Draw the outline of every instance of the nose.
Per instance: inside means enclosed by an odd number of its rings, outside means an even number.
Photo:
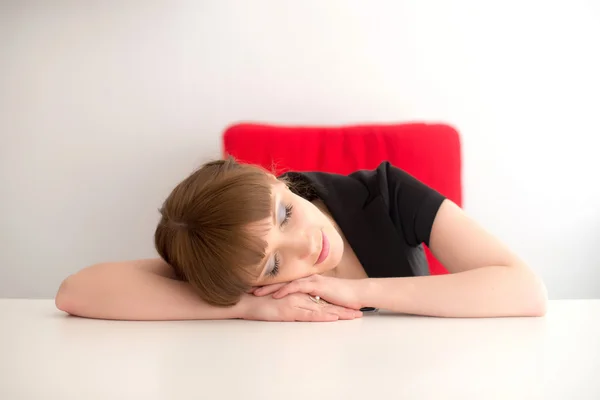
[[[297,255],[298,258],[303,260],[308,258],[314,255],[319,249],[320,229],[316,228],[307,229],[299,233],[295,239],[293,247],[296,249]]]

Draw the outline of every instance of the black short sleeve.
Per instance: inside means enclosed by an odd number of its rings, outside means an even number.
[[[386,162],[382,167],[385,168],[388,185],[390,204],[390,213],[394,222],[399,222],[402,227],[406,239],[409,244],[414,246],[423,243],[429,246],[430,233],[437,213],[445,197],[432,188],[426,185],[408,173]]]
[[[423,243],[429,246],[430,233],[437,213],[445,197],[437,191],[422,182],[407,172],[394,166],[388,162],[382,162],[377,169],[369,172],[365,171],[360,172],[365,183],[370,182],[373,189],[377,189],[388,204],[390,217],[397,228],[401,230],[408,245],[417,246]],[[378,183],[373,186],[374,180]]]
[[[383,162],[374,170],[360,170],[348,175],[335,174],[322,172],[289,172],[284,176],[291,185],[292,191],[310,201],[318,198],[324,202],[335,221],[341,229],[369,277],[397,277],[420,276],[429,274],[427,261],[422,243],[429,245],[429,240],[434,221],[444,196],[406,172],[392,165],[388,162]]]

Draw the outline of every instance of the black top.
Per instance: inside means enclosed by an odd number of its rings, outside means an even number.
[[[321,199],[326,205],[351,246],[369,277],[399,277],[427,275],[429,270],[422,243],[429,245],[430,232],[437,212],[445,197],[406,172],[392,165],[388,162],[383,162],[374,170],[361,170],[348,175],[344,175],[319,172],[289,172],[283,175],[292,183],[291,190],[300,196],[310,201]]]

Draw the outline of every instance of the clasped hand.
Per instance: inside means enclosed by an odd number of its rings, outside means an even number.
[[[251,315],[249,319],[265,319],[307,321],[331,321],[339,319],[353,319],[363,315],[359,310],[362,306],[360,300],[360,292],[362,280],[344,279],[315,275],[290,282],[263,286],[252,290],[251,295],[257,298],[263,298],[265,302],[258,306],[267,308],[262,310],[256,310],[255,316]],[[312,301],[309,296],[318,296],[327,303],[318,304]],[[278,315],[274,319],[272,315],[259,315],[269,310]],[[276,305],[277,310],[272,309]]]

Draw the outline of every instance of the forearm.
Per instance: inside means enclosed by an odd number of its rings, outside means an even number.
[[[545,314],[547,293],[543,283],[528,269],[519,267],[489,266],[453,274],[419,277],[366,279],[363,300],[363,306],[370,306],[401,313],[446,317],[491,317],[514,316],[539,316]]]
[[[189,284],[137,268],[131,268],[123,263],[115,263],[90,267],[71,276],[63,282],[56,297],[56,303],[58,308],[70,314],[90,318],[125,320],[179,320],[202,319],[225,319],[242,317],[240,305],[228,308],[210,306],[199,298]]]

